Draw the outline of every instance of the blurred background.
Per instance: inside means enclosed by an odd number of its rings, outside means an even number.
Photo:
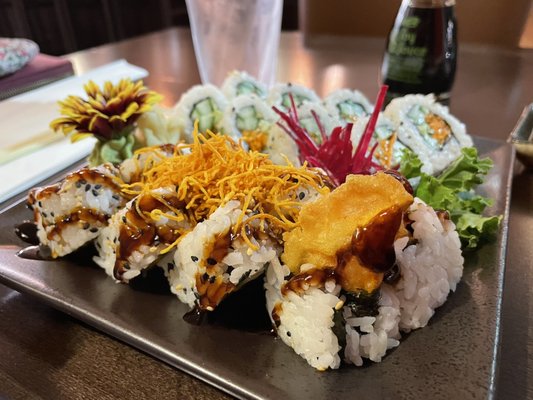
[[[36,41],[44,54],[60,55],[132,37],[173,26],[188,26],[188,19],[184,0],[0,0],[0,37],[24,37]],[[302,30],[307,43],[316,35],[338,35],[387,36],[401,0],[337,0],[333,2],[320,0],[284,0],[283,30]],[[458,0],[456,7],[460,43],[474,43],[506,47],[533,48],[533,19],[532,0]]]

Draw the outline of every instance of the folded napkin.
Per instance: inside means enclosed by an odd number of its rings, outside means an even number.
[[[84,75],[67,78],[37,89],[0,102],[0,172],[0,203],[38,183],[90,154],[94,142],[89,139],[73,144],[60,133],[54,133],[49,128],[49,123],[59,116],[57,101],[72,95],[84,96],[83,85],[91,79],[100,86],[107,80],[117,83],[121,78],[141,79],[149,74],[146,70],[130,64],[123,60],[119,60],[88,72]]]

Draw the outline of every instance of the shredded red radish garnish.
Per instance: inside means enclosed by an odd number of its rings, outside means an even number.
[[[349,174],[369,174],[382,167],[373,162],[373,156],[377,143],[369,151],[369,147],[379,114],[383,104],[388,87],[387,85],[382,85],[378,94],[373,112],[354,153],[351,138],[351,131],[354,124],[350,123],[343,127],[339,126],[334,128],[329,137],[325,134],[324,129],[316,113],[312,111],[313,116],[321,133],[322,143],[318,146],[310,135],[299,123],[297,110],[291,94],[291,107],[286,113],[273,106],[273,109],[282,119],[278,124],[296,143],[300,151],[300,161],[307,162],[310,166],[320,168],[324,170],[336,186],[341,185]]]

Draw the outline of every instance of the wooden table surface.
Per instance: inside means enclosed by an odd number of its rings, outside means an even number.
[[[167,365],[25,295],[0,285],[0,399],[223,399],[229,396]],[[533,237],[533,174],[526,172],[517,163],[512,195],[509,242],[502,314],[501,354],[496,397],[503,399],[533,399],[533,247],[530,242]],[[524,107],[533,101],[533,50],[504,50],[464,45],[460,48],[458,71],[452,95],[451,111],[466,124],[470,133],[505,140]],[[379,88],[379,72],[384,45],[381,39],[322,37],[314,38],[305,47],[300,33],[282,33],[277,80],[299,82],[311,87],[321,96],[341,87],[358,88],[373,101]],[[150,87],[165,96],[164,105],[171,106],[177,101],[183,91],[200,82],[188,29],[171,29],[118,43],[108,45],[69,55],[78,74],[120,58],[147,69],[151,75],[144,80]]]

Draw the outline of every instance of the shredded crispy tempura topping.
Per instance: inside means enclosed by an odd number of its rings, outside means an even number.
[[[322,194],[329,192],[322,175],[316,170],[305,166],[301,167],[274,165],[267,155],[252,151],[246,151],[230,137],[213,133],[209,131],[204,135],[198,133],[196,123],[192,143],[177,146],[173,156],[163,160],[156,165],[144,171],[141,182],[123,186],[123,191],[133,195],[148,194],[163,188],[175,191],[177,200],[184,206],[179,209],[174,207],[169,215],[165,212],[160,213],[173,220],[181,219],[180,215],[185,216],[194,225],[206,219],[219,207],[231,200],[240,200],[242,207],[242,214],[233,230],[241,235],[252,250],[256,248],[249,239],[245,228],[253,221],[259,219],[259,226],[264,230],[265,222],[283,231],[287,231],[295,226],[301,203],[298,197],[302,188],[313,189]],[[148,219],[155,216],[147,214]],[[248,218],[243,222],[245,214]]]

